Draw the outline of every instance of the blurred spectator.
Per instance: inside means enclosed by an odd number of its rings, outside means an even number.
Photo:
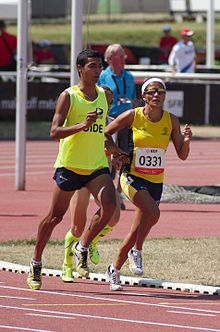
[[[0,71],[12,71],[16,70],[16,63],[15,56],[16,54],[17,40],[16,36],[14,36],[6,32],[6,25],[4,21],[0,19]]]
[[[177,44],[175,44],[172,50],[168,59],[168,61],[171,66],[172,72],[174,73],[178,72],[183,73],[192,73],[196,71],[196,55],[194,46],[191,40],[190,41],[192,34],[193,36],[194,32],[189,30],[190,29],[182,29],[180,33],[180,34],[182,38]]]
[[[160,42],[160,52],[161,50],[160,56],[160,60],[161,64],[168,64],[168,57],[173,47],[178,41],[176,38],[170,35],[171,29],[169,25],[165,25],[163,28],[164,35],[161,37]]]
[[[53,64],[55,60],[52,52],[50,47],[51,43],[49,40],[41,40],[39,44],[40,48],[37,52],[35,49],[35,52],[34,57],[37,64]]]
[[[32,42],[32,56],[34,64],[37,64],[38,59],[38,55],[39,51],[36,43],[34,42]]]
[[[112,44],[107,47],[105,54],[105,60],[108,64],[108,66],[101,74],[99,78],[98,85],[105,85],[109,87],[113,92],[113,103],[110,110],[109,115],[114,118],[116,118],[121,114],[130,109],[134,108],[135,104],[136,94],[135,83],[132,74],[124,69],[126,56],[124,50],[120,44]],[[128,152],[128,128],[126,127],[118,132],[118,144],[120,148],[124,151]],[[120,204],[121,209],[123,210],[126,208],[124,204],[123,199],[121,195],[122,190],[120,184],[120,178],[118,178],[117,187],[117,191],[119,192]],[[122,172],[123,166],[120,172]]]

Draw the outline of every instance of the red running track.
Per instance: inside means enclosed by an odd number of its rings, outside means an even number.
[[[44,277],[41,291],[31,291],[26,284],[26,275],[0,271],[0,331],[80,331],[115,331],[119,332],[130,331],[151,331],[155,332],[182,331],[220,331],[220,306],[219,296],[183,293],[177,291],[161,289],[143,288],[132,286],[124,286],[123,292],[110,292],[108,283],[80,279],[76,279],[73,284],[65,284],[57,277]],[[0,241],[6,241],[10,239],[28,239],[35,238],[38,224],[48,211],[51,199],[51,193],[53,189],[53,164],[59,145],[53,141],[27,142],[26,183],[26,191],[18,191],[14,190],[15,176],[15,142],[0,142],[0,177],[1,181],[0,194],[0,230]],[[159,222],[150,233],[150,237],[220,237],[219,217],[220,205],[161,203],[161,217]],[[177,159],[171,143],[167,151],[165,183],[180,185],[215,185],[220,183],[219,177],[220,171],[219,157],[220,153],[220,140],[199,141],[192,141],[190,158],[184,162]],[[127,211],[122,211],[120,222],[112,233],[107,237],[122,238],[128,233],[134,209],[131,203],[126,202]],[[63,239],[70,225],[69,211],[63,221],[54,231],[52,238]],[[96,208],[92,200],[88,212],[89,219]]]
[[[52,177],[54,172],[53,165],[58,149],[58,143],[49,141],[27,141],[26,172],[26,191],[15,191],[15,146],[14,142],[10,142],[0,141],[0,178],[1,182],[0,191],[0,226],[1,230],[0,237],[0,241],[5,241],[11,239],[28,239],[35,238],[38,225],[42,218],[47,214],[51,200],[53,187],[53,182]],[[191,204],[161,203],[160,207],[161,211],[161,216],[159,222],[152,230],[149,236],[154,238],[169,237],[220,237],[220,231],[219,223],[220,207],[218,204]],[[182,161],[177,158],[172,144],[170,144],[166,155],[166,162],[165,183],[169,184],[184,185],[195,185],[199,186],[220,184],[220,140],[193,140],[191,144],[191,151],[190,156],[186,161]],[[122,211],[120,221],[117,227],[105,238],[124,238],[130,228],[131,220],[134,213],[134,207],[130,202],[126,202],[127,211]],[[52,238],[63,239],[70,225],[70,216],[68,211],[62,223],[53,231]],[[88,219],[90,219],[96,208],[95,204],[92,200],[88,210]]]
[[[57,277],[44,277],[42,290],[34,291],[27,288],[25,280],[26,276],[9,272],[0,271],[0,331],[49,331],[81,331],[88,332],[95,331],[102,332],[146,331],[150,332],[191,331],[220,331],[220,305],[219,296],[184,293],[171,290],[148,288],[141,288],[133,286],[125,286],[122,292],[110,292],[108,283],[79,279],[75,279],[74,284],[65,284]]]

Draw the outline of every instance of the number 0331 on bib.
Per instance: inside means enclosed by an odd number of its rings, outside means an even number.
[[[155,148],[143,148],[137,147],[136,149],[135,164],[135,171],[144,174],[158,175],[164,172],[165,153],[165,149]]]

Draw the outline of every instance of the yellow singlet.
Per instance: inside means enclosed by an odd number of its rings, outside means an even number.
[[[108,108],[107,102],[104,90],[100,87],[96,87],[98,97],[93,101],[89,101],[85,99],[83,94],[77,85],[76,85],[67,89],[70,96],[70,107],[65,121],[63,126],[72,126],[78,123],[81,123],[85,121],[87,112],[97,110],[102,113],[91,127],[83,130],[77,133],[60,140],[59,152],[55,163],[54,167],[64,167],[82,175],[88,175],[101,168],[108,167],[107,159],[104,150],[104,135],[106,119],[106,116]]]
[[[135,111],[134,121],[129,129],[129,148],[130,164],[125,166],[125,172],[129,172],[129,173],[154,183],[159,183],[163,182],[164,172],[164,166],[165,152],[169,143],[170,136],[172,131],[172,125],[170,115],[167,111],[163,111],[163,115],[160,121],[155,123],[148,120],[144,115],[142,107],[137,107]]]

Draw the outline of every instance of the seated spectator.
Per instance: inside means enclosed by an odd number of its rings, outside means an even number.
[[[168,58],[172,48],[178,41],[175,37],[171,36],[170,33],[171,29],[169,25],[165,25],[163,28],[164,36],[161,37],[160,42],[160,51],[161,49],[160,60],[161,64],[168,64]]]
[[[6,32],[6,25],[4,21],[0,19],[0,71],[12,71],[16,70],[16,62],[15,58],[17,43],[17,37]]]
[[[50,48],[51,42],[47,40],[41,40],[39,44],[40,48],[36,53],[35,55],[35,59],[38,65],[39,64],[53,64],[55,60],[54,57],[54,56]]]

